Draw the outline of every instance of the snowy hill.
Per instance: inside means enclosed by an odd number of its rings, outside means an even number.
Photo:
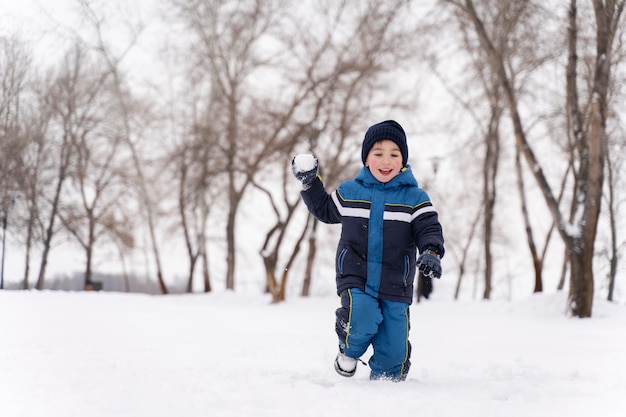
[[[0,406],[5,417],[130,416],[361,416],[407,415],[438,416],[626,416],[626,307],[597,300],[592,320],[569,319],[563,315],[565,298],[561,294],[535,296],[515,302],[452,302],[435,300],[412,306],[413,366],[406,383],[368,381],[368,369],[361,364],[354,379],[339,377],[331,367],[336,350],[334,323],[335,298],[292,299],[280,305],[270,305],[267,298],[221,292],[201,295],[153,296],[115,293],[31,292],[0,291]]]

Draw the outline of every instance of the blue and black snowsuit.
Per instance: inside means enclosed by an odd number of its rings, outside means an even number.
[[[325,223],[342,223],[342,230],[336,254],[336,279],[337,291],[341,298],[341,306],[336,313],[336,327],[340,348],[347,356],[358,358],[364,354],[369,345],[373,345],[374,353],[369,362],[372,379],[387,378],[400,381],[405,378],[410,366],[411,345],[409,341],[409,306],[412,302],[417,251],[433,250],[443,257],[444,247],[442,231],[438,216],[426,192],[420,188],[408,164],[399,174],[387,183],[378,182],[367,167],[363,167],[354,179],[343,182],[336,191],[328,195],[321,180],[317,179],[301,194],[308,209],[316,218]]]

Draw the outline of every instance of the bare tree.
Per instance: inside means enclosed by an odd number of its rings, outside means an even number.
[[[473,221],[470,228],[469,234],[460,254],[458,264],[459,264],[459,268],[456,286],[455,285],[454,299],[458,300],[460,295],[461,285],[466,271],[466,267],[471,244],[474,238],[475,234],[475,230],[480,220],[480,212],[478,212]]]
[[[595,240],[603,192],[604,175],[608,146],[607,122],[610,112],[608,97],[611,79],[611,72],[614,65],[613,56],[614,42],[622,16],[625,1],[607,2],[592,0],[595,19],[595,41],[596,53],[593,74],[590,74],[590,100],[589,111],[590,126],[588,131],[583,130],[583,109],[579,101],[577,43],[578,36],[577,1],[571,0],[569,9],[568,42],[569,58],[567,72],[568,111],[570,115],[570,128],[576,141],[576,150],[579,162],[577,169],[576,181],[577,211],[581,213],[578,218],[580,232],[574,236],[566,235],[569,239],[567,243],[571,266],[570,291],[569,297],[571,310],[574,315],[580,317],[591,317],[594,289],[593,261]]]
[[[571,267],[569,304],[572,315],[579,317],[590,317],[593,303],[593,250],[601,201],[606,145],[607,91],[610,75],[613,42],[617,25],[621,18],[623,2],[605,4],[600,1],[593,1],[596,24],[596,59],[591,83],[592,91],[589,117],[591,121],[589,132],[583,129],[583,113],[578,101],[577,41],[577,9],[575,0],[570,3],[568,27],[569,54],[567,84],[568,106],[567,114],[571,115],[573,135],[577,140],[578,158],[577,162],[575,199],[577,218],[573,225],[565,221],[556,198],[527,137],[515,91],[514,80],[507,69],[502,55],[498,50],[471,0],[461,2],[450,1],[470,19],[492,67],[500,82],[509,111],[517,142],[541,190],[561,237],[567,248]]]
[[[189,271],[186,292],[191,293],[193,289],[193,280],[196,264],[201,254],[201,248],[200,239],[204,239],[204,235],[202,226],[206,224],[204,219],[208,218],[208,210],[202,210],[202,208],[208,208],[208,205],[202,204],[201,193],[187,193],[188,185],[189,168],[193,159],[193,149],[183,149],[179,156],[180,162],[175,166],[179,167],[180,180],[179,189],[179,200],[178,205],[185,242],[189,259]],[[201,220],[199,227],[192,222],[193,218],[192,215],[196,208],[201,210],[200,220]]]
[[[485,155],[483,169],[483,198],[485,210],[484,215],[484,233],[485,277],[485,286],[483,294],[483,299],[489,299],[491,295],[493,276],[493,257],[491,247],[493,233],[492,229],[493,225],[497,191],[496,181],[500,156],[500,131],[499,127],[502,111],[499,101],[499,92],[496,87],[494,95],[490,95],[491,110],[487,133],[485,137]]]
[[[620,248],[618,248],[618,237],[617,226],[619,206],[616,195],[616,181],[615,169],[610,155],[607,159],[607,179],[609,184],[608,188],[607,205],[610,228],[611,243],[608,252],[609,262],[610,268],[608,276],[608,288],[607,301],[613,301],[614,299],[615,283],[616,281],[619,258]]]
[[[312,216],[308,216],[312,224],[308,237],[307,243],[308,245],[308,249],[306,259],[306,265],[302,285],[301,296],[306,297],[310,295],[310,291],[313,278],[313,267],[317,252],[317,232],[319,224],[319,221]]]
[[[609,99],[611,111],[607,126],[608,145],[606,165],[606,183],[604,200],[605,218],[608,223],[608,241],[605,249],[599,248],[600,255],[606,256],[608,264],[607,281],[607,300],[611,301],[615,300],[616,281],[618,277],[618,268],[626,242],[620,231],[622,230],[623,208],[626,200],[622,190],[624,190],[624,173],[626,158],[626,139],[623,116],[624,112],[623,104],[624,68],[621,64],[626,57],[626,51],[622,48],[615,48],[613,55],[613,62],[614,74],[610,80]],[[624,37],[624,25],[617,25],[615,36],[618,40]]]
[[[607,164],[606,168],[607,182],[605,197],[606,216],[608,223],[609,242],[606,249],[600,252],[607,257],[609,266],[607,288],[607,300],[614,301],[618,268],[625,244],[624,237],[620,234],[623,215],[621,215],[626,198],[621,191],[625,189],[623,175],[619,174],[624,172],[626,160],[626,136],[624,132],[623,119],[619,116],[622,111],[615,110],[616,126],[612,130],[610,135],[614,140],[609,143],[609,149],[607,155]],[[616,93],[611,101],[619,108],[620,102],[619,97]],[[617,84],[623,83],[623,77],[616,77],[616,79],[621,79]],[[614,93],[620,89],[616,87],[611,88]]]
[[[42,110],[50,113],[51,121],[54,125],[46,129],[46,140],[49,144],[50,149],[57,154],[48,158],[54,175],[50,184],[45,186],[48,205],[48,212],[45,218],[45,229],[42,234],[43,238],[43,250],[36,288],[43,290],[48,259],[52,244],[52,240],[57,231],[56,222],[61,206],[61,199],[66,181],[71,173],[72,156],[77,137],[81,135],[81,129],[88,129],[88,120],[84,118],[84,114],[78,102],[84,100],[88,102],[91,98],[78,94],[79,87],[77,77],[80,72],[80,66],[83,62],[81,58],[82,50],[77,47],[66,55],[58,74],[52,80],[51,84],[43,93],[44,106]],[[32,197],[39,198],[39,194]]]
[[[172,225],[177,229],[182,230],[189,266],[186,292],[192,292],[194,276],[199,262],[202,269],[202,280],[204,293],[212,290],[210,275],[208,243],[209,237],[209,217],[215,202],[219,201],[223,193],[221,177],[225,169],[223,157],[219,152],[215,152],[215,147],[219,145],[213,125],[203,119],[218,112],[219,103],[214,97],[215,91],[210,88],[210,79],[203,67],[180,68],[177,62],[189,60],[195,62],[187,56],[186,52],[171,48],[167,44],[162,55],[168,59],[169,76],[172,80],[171,85],[181,85],[180,89],[171,92],[171,97],[166,100],[164,112],[169,125],[168,132],[173,140],[174,144],[165,167],[175,181],[178,190],[177,213],[179,220]]]
[[[291,202],[286,198],[284,202],[287,209],[286,215],[282,216],[274,200],[272,190],[267,189],[260,185],[255,185],[266,194],[272,205],[277,221],[271,229],[266,234],[261,253],[264,263],[266,274],[267,289],[272,296],[272,302],[276,303],[285,300],[286,296],[286,287],[289,270],[299,252],[307,230],[309,226],[308,221],[296,241],[290,256],[282,273],[280,279],[277,279],[277,270],[279,251],[285,239],[287,227],[291,220],[299,203],[299,198]],[[290,179],[286,173],[283,174],[282,187],[287,188],[286,184]]]
[[[198,0],[176,0],[172,3],[177,15],[195,38],[193,49],[197,60],[193,64],[202,67],[210,77],[211,99],[215,104],[211,107],[213,113],[203,115],[203,119],[212,124],[212,131],[217,135],[213,152],[220,152],[226,167],[226,192],[228,204],[225,232],[227,245],[226,287],[234,290],[235,282],[236,250],[236,222],[238,209],[242,199],[261,163],[275,151],[277,137],[258,133],[263,127],[254,123],[259,122],[257,112],[262,108],[246,86],[251,76],[270,62],[271,57],[264,57],[259,49],[260,43],[265,39],[269,39],[281,16],[281,2],[272,0],[226,1]]]
[[[207,239],[207,227],[214,190],[210,185],[217,173],[212,166],[212,159],[209,148],[204,142],[202,136],[190,134],[189,137],[196,139],[190,143],[182,143],[179,151],[175,154],[176,162],[173,166],[179,178],[178,193],[178,209],[189,262],[189,270],[186,291],[191,293],[193,289],[193,280],[198,260],[202,261],[204,292],[210,292],[211,288],[208,264]]]
[[[16,195],[20,187],[20,182],[24,175],[23,161],[26,145],[23,139],[25,124],[25,118],[22,104],[26,88],[27,74],[31,66],[31,59],[20,39],[15,36],[11,37],[0,36],[0,173],[0,210],[2,233],[2,262],[0,274],[0,290],[4,285],[4,261],[5,263],[7,225],[9,221],[9,212],[14,206]]]
[[[495,48],[507,70],[511,79],[515,81],[515,93],[519,99],[528,99],[534,96],[532,78],[538,70],[553,61],[553,54],[550,49],[535,47],[537,29],[544,20],[542,11],[528,2],[508,2],[481,3],[485,29],[491,36]],[[494,204],[497,190],[495,173],[491,167],[497,167],[500,147],[496,138],[501,135],[499,128],[507,104],[502,99],[501,84],[484,54],[484,50],[477,41],[473,25],[462,12],[457,17],[457,22],[464,36],[463,44],[467,51],[471,51],[473,71],[480,75],[479,85],[483,86],[483,101],[490,104],[490,114],[483,117],[472,116],[478,125],[484,124],[486,151],[483,177],[485,216],[484,250],[485,262],[485,286],[484,299],[489,297],[492,283],[493,263],[490,246],[493,238],[490,224],[494,218]],[[523,171],[518,156],[519,150],[515,149],[515,155],[517,179],[522,217],[534,273],[534,292],[542,291],[543,255],[546,251],[552,234],[552,226],[547,232],[543,251],[539,250],[535,236],[535,231],[528,213],[529,203],[524,186]],[[474,116],[477,103],[470,106],[465,103],[464,108]]]
[[[132,224],[125,216],[122,205],[128,196],[125,192],[127,184],[123,167],[128,164],[119,158],[119,149],[122,143],[123,129],[118,118],[117,105],[109,71],[99,71],[100,63],[79,52],[74,59],[82,61],[75,64],[76,72],[73,76],[76,84],[72,87],[75,94],[82,95],[74,101],[79,105],[81,124],[76,127],[76,133],[73,137],[74,160],[72,166],[72,183],[77,198],[69,199],[59,212],[59,216],[64,226],[77,240],[86,253],[85,280],[85,288],[92,288],[93,254],[97,243],[103,236],[112,236],[127,247],[133,247]]]
[[[24,145],[20,138],[21,123],[20,114],[24,94],[27,71],[30,65],[30,58],[25,52],[23,44],[16,37],[10,38],[0,37],[0,135],[2,150],[0,157],[0,174],[1,196],[0,202],[3,214],[7,211],[12,198],[11,191],[17,189],[17,181],[19,174],[21,155]]]
[[[138,140],[143,132],[134,127],[133,121],[145,108],[132,95],[122,72],[121,65],[127,55],[131,51],[143,29],[141,23],[125,22],[130,34],[130,39],[120,52],[116,53],[113,48],[113,43],[107,41],[104,35],[105,28],[108,23],[105,14],[97,11],[90,0],[78,0],[78,4],[85,23],[93,30],[93,41],[84,38],[75,33],[76,38],[100,54],[112,79],[113,89],[116,95],[119,112],[123,127],[122,140],[130,152],[133,168],[135,172],[134,178],[140,204],[146,219],[152,252],[156,268],[157,280],[160,290],[164,295],[169,292],[165,283],[159,246],[156,233],[157,221],[155,210],[154,193],[148,188],[151,180],[146,173],[145,162],[141,157]]]

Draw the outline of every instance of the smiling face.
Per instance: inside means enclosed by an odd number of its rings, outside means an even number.
[[[365,161],[365,166],[369,168],[374,177],[379,181],[383,183],[387,183],[397,175],[398,175],[403,167],[402,160],[402,154],[398,146],[392,140],[382,140],[374,144],[370,150]]]

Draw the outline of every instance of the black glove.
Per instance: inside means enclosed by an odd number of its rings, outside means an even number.
[[[421,274],[420,273],[421,285],[421,293],[424,298],[428,299],[433,290],[432,279]]]
[[[313,155],[305,154],[299,154],[292,159],[291,166],[293,175],[302,183],[304,190],[308,189],[313,181],[317,178],[318,172],[318,160]]]
[[[419,270],[425,277],[434,278],[440,278],[442,273],[441,262],[438,254],[431,250],[426,250],[420,254],[417,260],[417,266]]]

